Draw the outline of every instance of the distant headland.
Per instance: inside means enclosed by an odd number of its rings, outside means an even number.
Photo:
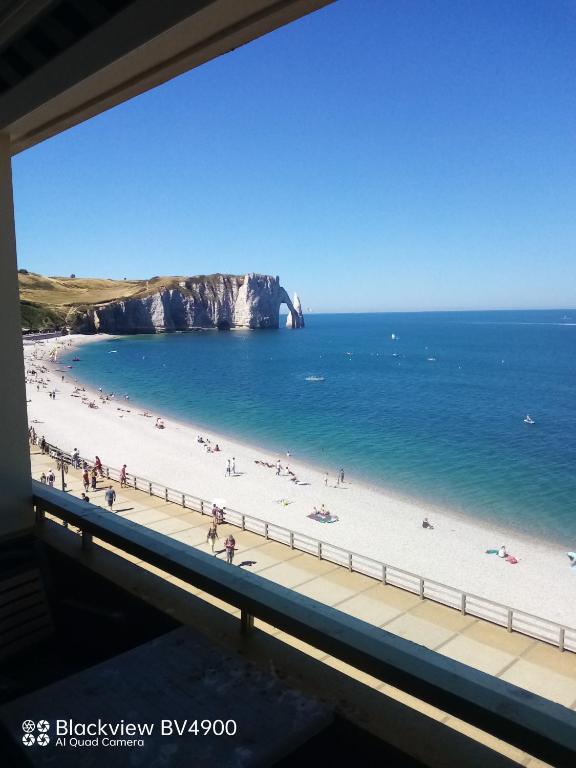
[[[47,277],[20,269],[19,278],[22,324],[26,330],[64,330],[75,333],[91,334],[95,333],[126,334],[173,332],[208,328],[227,330],[236,328],[257,329],[278,329],[281,305],[286,304],[288,311],[287,328],[304,328],[304,319],[299,298],[295,293],[293,302],[277,277],[252,273],[244,275],[215,274],[190,277],[179,276],[153,277],[148,280],[116,280],[68,277]]]

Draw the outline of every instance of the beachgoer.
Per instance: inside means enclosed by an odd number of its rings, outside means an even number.
[[[225,542],[226,553],[227,557],[227,562],[232,565],[234,555],[235,547],[236,549],[236,544],[234,536],[231,533],[227,538]]]
[[[227,463],[225,475],[229,477],[231,474],[231,460],[229,459],[227,459]]]
[[[345,476],[343,467],[342,469],[341,467],[339,474],[339,484],[343,484],[344,482],[344,476]]]
[[[567,552],[567,555],[569,559],[571,567],[576,568],[576,552]]]
[[[235,459],[233,456],[231,471],[233,475],[236,475],[236,470]]]
[[[120,483],[121,487],[126,487],[127,483],[127,466],[125,463],[122,467],[120,474]]]
[[[422,523],[422,528],[427,529],[434,529],[434,526],[429,522],[428,518],[424,518],[423,522]]]
[[[281,462],[279,458],[276,463],[276,475],[279,476],[281,472]]]
[[[109,487],[105,493],[105,498],[108,505],[110,511],[112,511],[112,507],[116,497],[115,491],[113,490],[112,486],[109,486]]]
[[[324,476],[324,481],[326,488],[328,484],[328,473],[326,472]]]
[[[211,551],[214,552],[215,540],[219,538],[217,532],[217,526],[214,521],[208,531],[207,538],[207,544],[210,540],[211,544]]]
[[[507,557],[507,553],[505,545],[502,545],[499,549],[497,555],[498,553],[498,557],[503,558]]]
[[[102,478],[103,476],[103,471],[102,464],[100,459],[97,455],[95,458],[95,462],[94,467],[95,469]]]
[[[218,444],[216,444],[213,450],[215,451],[213,452],[220,452],[220,449]]]

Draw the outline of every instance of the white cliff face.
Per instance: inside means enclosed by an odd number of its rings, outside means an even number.
[[[198,328],[217,328],[221,329],[240,328],[279,328],[279,306],[284,303],[288,306],[291,323],[289,327],[302,328],[304,324],[299,298],[295,295],[296,305],[292,304],[278,277],[250,273],[244,276],[217,275],[206,278],[190,278],[185,281],[179,281],[177,288],[162,287],[155,293],[139,298],[131,298],[102,305],[78,313],[74,321],[78,330],[86,332],[127,333],[150,333]]]
[[[286,327],[291,328],[304,328],[304,321],[301,304],[298,294],[294,292],[293,306],[294,312],[289,312],[287,318]]]

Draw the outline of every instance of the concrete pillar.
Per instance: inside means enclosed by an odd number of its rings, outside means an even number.
[[[30,459],[28,450],[26,400],[17,268],[10,144],[9,137],[0,131],[0,359],[2,369],[0,373],[0,543],[6,539],[28,531],[34,522],[32,501]]]

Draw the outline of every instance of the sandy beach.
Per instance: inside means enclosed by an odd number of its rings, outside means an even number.
[[[219,499],[226,506],[443,583],[576,628],[576,569],[571,569],[565,551],[548,542],[538,541],[504,528],[489,527],[449,512],[402,500],[381,490],[347,480],[339,485],[333,467],[329,468],[328,485],[323,472],[299,462],[297,456],[277,455],[166,417],[158,411],[144,417],[142,408],[116,391],[112,400],[102,403],[95,388],[82,393],[99,406],[92,409],[75,394],[75,369],[49,360],[48,353],[55,345],[55,340],[24,344],[26,371],[43,366],[48,371],[28,378],[27,391],[29,422],[39,435],[69,452],[76,448],[89,459],[99,455],[103,463],[118,468],[127,463],[128,472],[207,499]],[[78,349],[103,337],[71,336],[58,340],[65,352]],[[322,505],[339,521],[324,525],[306,516]],[[503,545],[520,561],[513,565],[485,551]],[[220,446],[220,452],[209,452],[197,439],[199,434]],[[273,468],[254,463],[261,460],[275,466],[279,458],[283,469],[278,476]],[[236,474],[226,476],[227,459],[234,459]],[[434,530],[422,528],[423,517],[429,518]],[[161,417],[166,428],[155,428],[156,417]],[[46,383],[38,389],[34,379],[41,378]],[[286,470],[286,465],[299,480],[297,484]],[[242,532],[237,533],[238,547],[242,547]],[[56,390],[55,400],[48,396],[51,390]]]

